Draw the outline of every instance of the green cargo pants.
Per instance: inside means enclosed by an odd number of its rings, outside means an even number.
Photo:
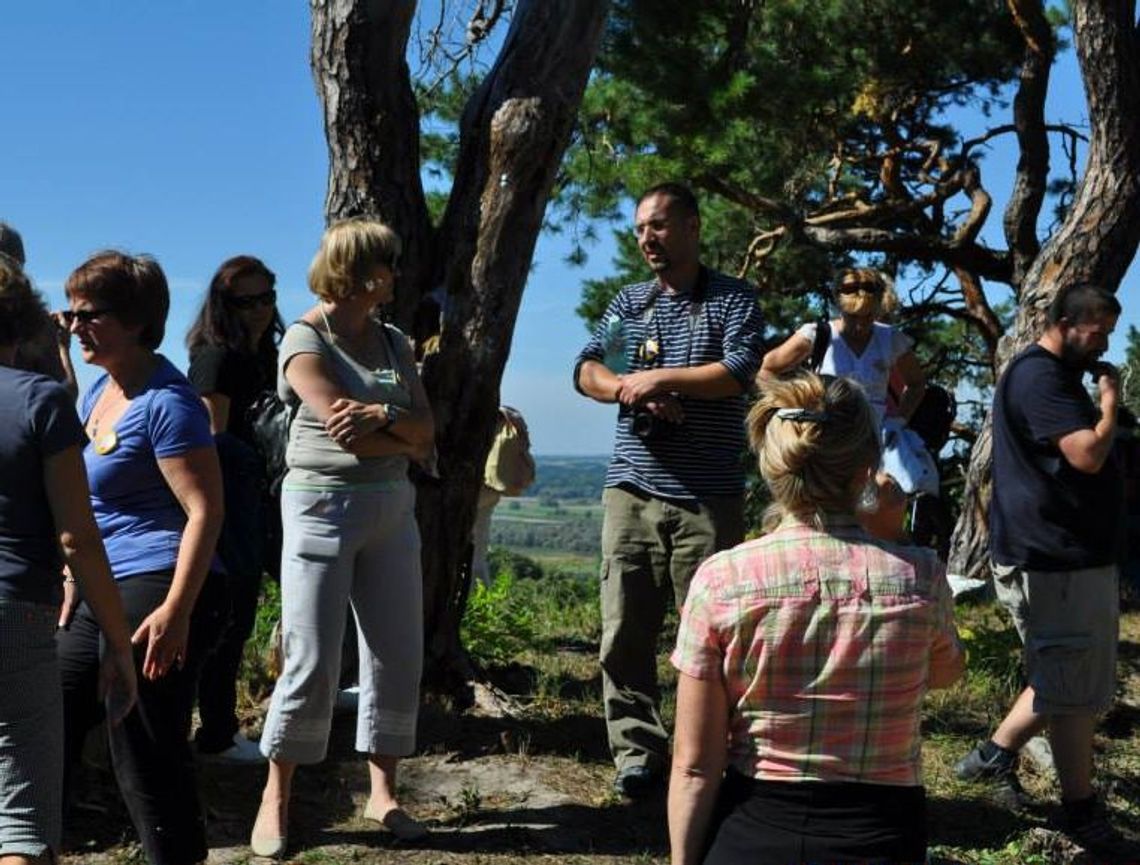
[[[716,497],[700,502],[683,503],[654,498],[645,493],[624,488],[607,488],[603,494],[604,512],[601,581],[602,634],[600,659],[603,675],[603,698],[609,745],[618,771],[638,764],[663,773],[668,763],[668,735],[660,716],[655,652],[668,603],[681,607],[696,566],[713,553],[733,546],[744,540],[743,496]]]

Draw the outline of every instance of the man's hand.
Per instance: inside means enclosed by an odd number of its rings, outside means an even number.
[[[1119,386],[1120,378],[1119,371],[1112,364],[1105,362],[1097,362],[1090,370],[1094,380],[1098,387],[1102,411],[1106,409],[1106,400],[1114,409],[1119,400]]]
[[[644,408],[654,416],[665,421],[676,424],[682,423],[684,419],[684,413],[681,401],[673,394],[662,394],[644,402]]]
[[[631,406],[641,404],[664,391],[664,374],[662,370],[653,369],[628,373],[621,377],[620,385],[617,391],[617,399],[622,405]]]
[[[69,349],[70,345],[71,335],[70,328],[65,319],[62,311],[50,312],[54,333],[58,346]]]

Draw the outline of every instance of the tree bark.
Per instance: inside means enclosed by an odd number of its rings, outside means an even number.
[[[458,628],[469,578],[470,538],[476,500],[499,406],[499,385],[507,359],[521,298],[550,191],[571,132],[600,39],[609,0],[521,0],[497,61],[466,107],[461,121],[459,154],[453,189],[443,220],[437,282],[446,287],[445,317],[439,352],[425,369],[425,382],[436,412],[441,483],[420,488],[417,511],[424,540],[425,597],[429,664],[442,671],[464,670]]]
[[[1086,170],[1065,221],[1029,266],[1021,289],[1015,326],[999,343],[997,368],[999,373],[1013,355],[1038,338],[1044,327],[1047,308],[1060,288],[1087,281],[1115,292],[1140,243],[1140,38],[1137,31],[1135,3],[1128,0],[1078,0],[1072,4],[1076,47],[1087,94],[1092,131]],[[991,455],[989,447],[981,444],[989,438],[988,422],[972,453],[963,507],[952,541],[949,571],[964,575],[983,575],[988,565],[988,531],[985,520],[988,509]]]
[[[379,217],[399,233],[403,242],[400,288],[392,310],[395,320],[407,327],[421,295],[429,289],[435,244],[420,176],[419,113],[405,56],[416,4],[413,0],[310,0],[312,24],[311,65],[318,94],[322,103],[329,161],[325,214],[328,222],[354,216]]]

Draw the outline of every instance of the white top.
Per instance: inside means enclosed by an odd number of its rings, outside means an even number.
[[[819,369],[820,373],[851,378],[862,386],[880,424],[885,416],[890,370],[901,356],[912,350],[914,341],[893,326],[875,322],[872,326],[872,333],[867,345],[861,354],[856,354],[839,333],[837,321],[830,321],[831,339]],[[796,332],[814,345],[817,323],[807,323]]]

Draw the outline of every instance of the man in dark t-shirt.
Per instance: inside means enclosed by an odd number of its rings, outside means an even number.
[[[990,510],[991,551],[998,597],[1010,612],[1025,645],[1025,666],[1029,684],[989,741],[980,744],[955,766],[960,779],[994,781],[1009,801],[1021,797],[1014,770],[1017,754],[1032,736],[1048,728],[1061,790],[1064,832],[1090,852],[1109,861],[1128,860],[1130,846],[1108,823],[1091,785],[1093,732],[1098,714],[1110,706],[1114,696],[1119,593],[1117,560],[1123,489],[1113,451],[1119,399],[1118,373],[1100,360],[1122,309],[1112,293],[1080,283],[1058,293],[1049,311],[1049,325],[1038,341],[1012,359],[998,383],[993,402],[993,492]],[[1098,404],[1094,404],[1081,379],[1089,371],[1097,386]]]

